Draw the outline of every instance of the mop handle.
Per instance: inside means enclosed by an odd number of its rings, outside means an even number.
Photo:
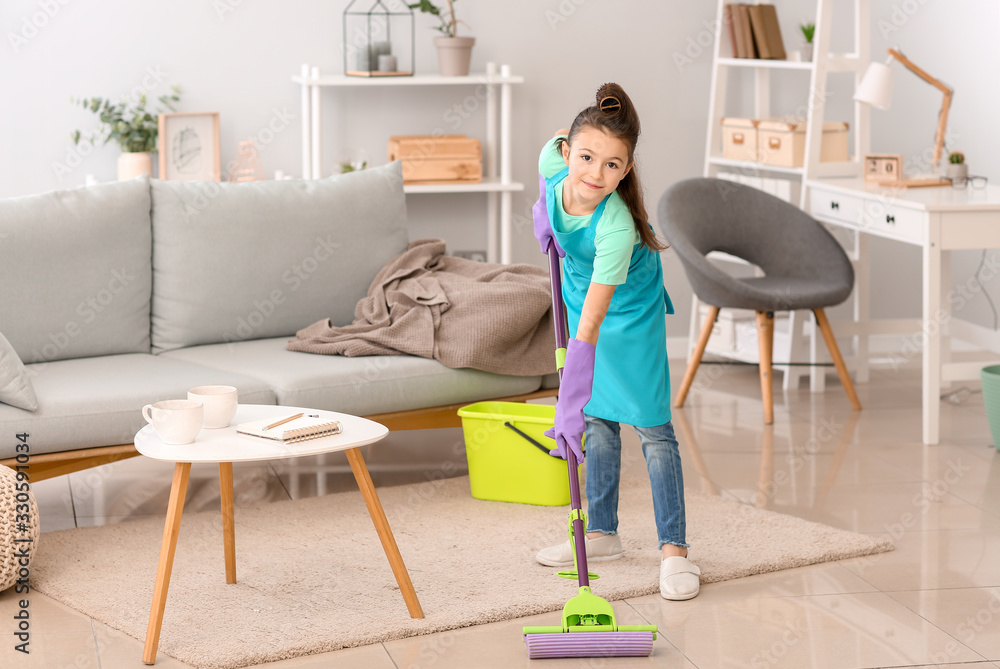
[[[566,349],[568,342],[566,317],[562,299],[560,263],[554,242],[550,242],[547,251],[548,256],[556,346],[560,349]],[[585,529],[582,519],[578,517],[573,520],[577,572],[580,587],[589,587],[589,575],[585,544]],[[575,453],[567,446],[566,453],[568,468],[572,510],[582,510],[582,500],[580,490],[577,459]],[[563,371],[560,367],[558,373],[561,384]]]
[[[565,312],[563,305],[561,291],[561,282],[560,259],[554,248],[554,244],[550,243],[548,251],[550,281],[552,293],[553,313],[554,318],[556,347],[564,350],[568,344],[567,328]],[[562,371],[561,367],[558,371],[561,381]]]

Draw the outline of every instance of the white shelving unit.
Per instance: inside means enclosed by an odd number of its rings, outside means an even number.
[[[815,0],[814,58],[807,62],[738,58],[732,57],[724,9],[727,0],[718,0],[704,168],[704,177],[720,177],[731,171],[743,176],[788,179],[798,184],[797,198],[791,200],[806,210],[808,203],[806,180],[827,177],[856,177],[862,174],[861,157],[870,150],[869,111],[866,105],[854,102],[852,158],[843,162],[819,162],[828,78],[830,73],[854,73],[856,87],[870,59],[869,0],[853,0],[853,52],[844,54],[830,54],[830,39],[834,0]],[[752,70],[754,79],[754,119],[770,117],[771,71],[801,71],[810,73],[809,87],[803,91],[802,102],[806,110],[805,163],[802,167],[783,167],[722,157],[721,120],[727,113],[727,95],[730,71]],[[791,312],[775,341],[775,362],[802,362],[806,352],[802,331],[804,322],[810,322],[808,312]],[[754,328],[739,328],[738,324],[723,323],[718,329],[720,335],[712,337],[724,345],[709,343],[708,352],[747,362],[757,362],[756,342],[734,342],[731,335],[736,332],[752,333]],[[689,334],[689,356],[700,330],[705,311],[698,299],[694,296]],[[798,367],[778,367],[784,370],[783,386],[786,390],[797,387],[800,377],[807,372]],[[823,374],[812,374],[812,389],[817,392],[823,388]],[[813,335],[810,360],[815,363],[822,354]],[[800,10],[791,3],[776,2],[778,12]],[[738,312],[728,317],[753,322],[753,316]],[[855,255],[864,253],[860,243]],[[785,35],[786,44],[790,43],[789,36]]]
[[[829,53],[834,0],[816,0],[816,24],[813,60],[807,62],[738,58],[723,55],[730,51],[727,27],[723,20],[726,0],[718,0],[716,31],[714,50],[704,171],[705,176],[717,176],[720,170],[736,170],[746,173],[791,175],[803,179],[798,204],[804,208],[808,200],[804,180],[827,177],[853,177],[862,175],[860,157],[869,151],[869,111],[866,105],[854,102],[854,137],[852,159],[842,162],[819,162],[828,75],[834,73],[855,73],[857,83],[870,60],[869,37],[869,0],[854,0],[854,51],[844,54]],[[770,117],[771,72],[785,70],[810,72],[810,83],[803,96],[803,105],[806,110],[805,165],[796,168],[767,165],[758,162],[727,159],[722,156],[721,121],[726,112],[729,70],[752,70],[754,75],[754,118]]]
[[[303,178],[312,179],[322,178],[322,92],[324,88],[415,86],[486,86],[486,139],[483,146],[484,178],[480,183],[458,184],[409,184],[404,186],[404,192],[410,194],[486,193],[487,197],[488,224],[487,235],[487,258],[491,262],[511,263],[512,193],[524,190],[524,184],[511,180],[511,107],[512,85],[523,83],[523,77],[512,75],[509,66],[489,63],[485,73],[456,77],[436,75],[422,75],[391,77],[350,77],[342,75],[322,75],[319,67],[303,64],[300,74],[292,77],[292,81],[300,85],[302,90],[302,154]]]

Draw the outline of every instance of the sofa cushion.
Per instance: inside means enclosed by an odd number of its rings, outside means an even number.
[[[90,356],[150,351],[151,242],[149,180],[144,176],[133,180],[0,200],[0,284],[4,293],[0,305],[0,328],[25,364]]]
[[[26,410],[33,411],[37,408],[37,401],[33,387],[22,362],[3,334],[0,332],[0,402]]]
[[[152,181],[153,272],[152,343],[155,352],[208,343],[218,343],[292,335],[298,330],[327,316],[340,325],[352,322],[356,302],[365,295],[372,279],[387,261],[405,250],[407,245],[406,213],[400,164],[395,164],[321,180],[266,181],[238,184],[198,182]]]
[[[239,401],[245,403],[274,404],[274,395],[266,384],[245,375],[146,354],[126,354],[27,365],[38,399],[38,411],[31,412],[0,404],[0,434],[30,433],[31,453],[37,454],[100,446],[132,443],[136,432],[146,424],[140,412],[145,404],[165,399],[185,398],[187,389],[197,385],[216,384],[236,386],[239,392]],[[0,441],[0,458],[13,457],[15,441],[9,438]]]
[[[367,415],[475,401],[532,392],[540,388],[541,376],[519,377],[500,375],[469,369],[449,369],[435,360],[411,356],[377,356],[355,357],[331,356],[289,351],[285,348],[286,338],[280,338],[178,349],[160,356],[227,370],[252,370],[254,376],[268,383],[280,404],[337,411],[359,415]]]

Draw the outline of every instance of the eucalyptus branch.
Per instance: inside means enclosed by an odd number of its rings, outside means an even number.
[[[157,151],[158,115],[166,109],[175,111],[174,103],[179,101],[180,89],[175,85],[171,87],[172,92],[158,97],[159,107],[154,113],[146,109],[147,99],[145,93],[140,94],[137,99],[131,100],[124,95],[120,102],[114,103],[109,99],[97,97],[89,98],[70,98],[70,102],[98,115],[100,121],[97,130],[85,133],[75,129],[70,137],[77,146],[82,138],[93,143],[103,138],[105,145],[113,139],[117,142],[123,152],[153,152]]]

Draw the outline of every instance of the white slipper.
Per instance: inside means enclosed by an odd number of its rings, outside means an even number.
[[[623,553],[619,535],[607,534],[594,539],[586,538],[585,543],[588,562],[597,562],[613,560],[621,558]],[[573,550],[568,540],[561,544],[543,549],[536,554],[536,560],[543,565],[555,567],[561,567],[574,566]]]
[[[660,593],[665,599],[678,601],[691,599],[699,594],[700,588],[700,568],[685,557],[677,556],[662,559],[660,569]]]

